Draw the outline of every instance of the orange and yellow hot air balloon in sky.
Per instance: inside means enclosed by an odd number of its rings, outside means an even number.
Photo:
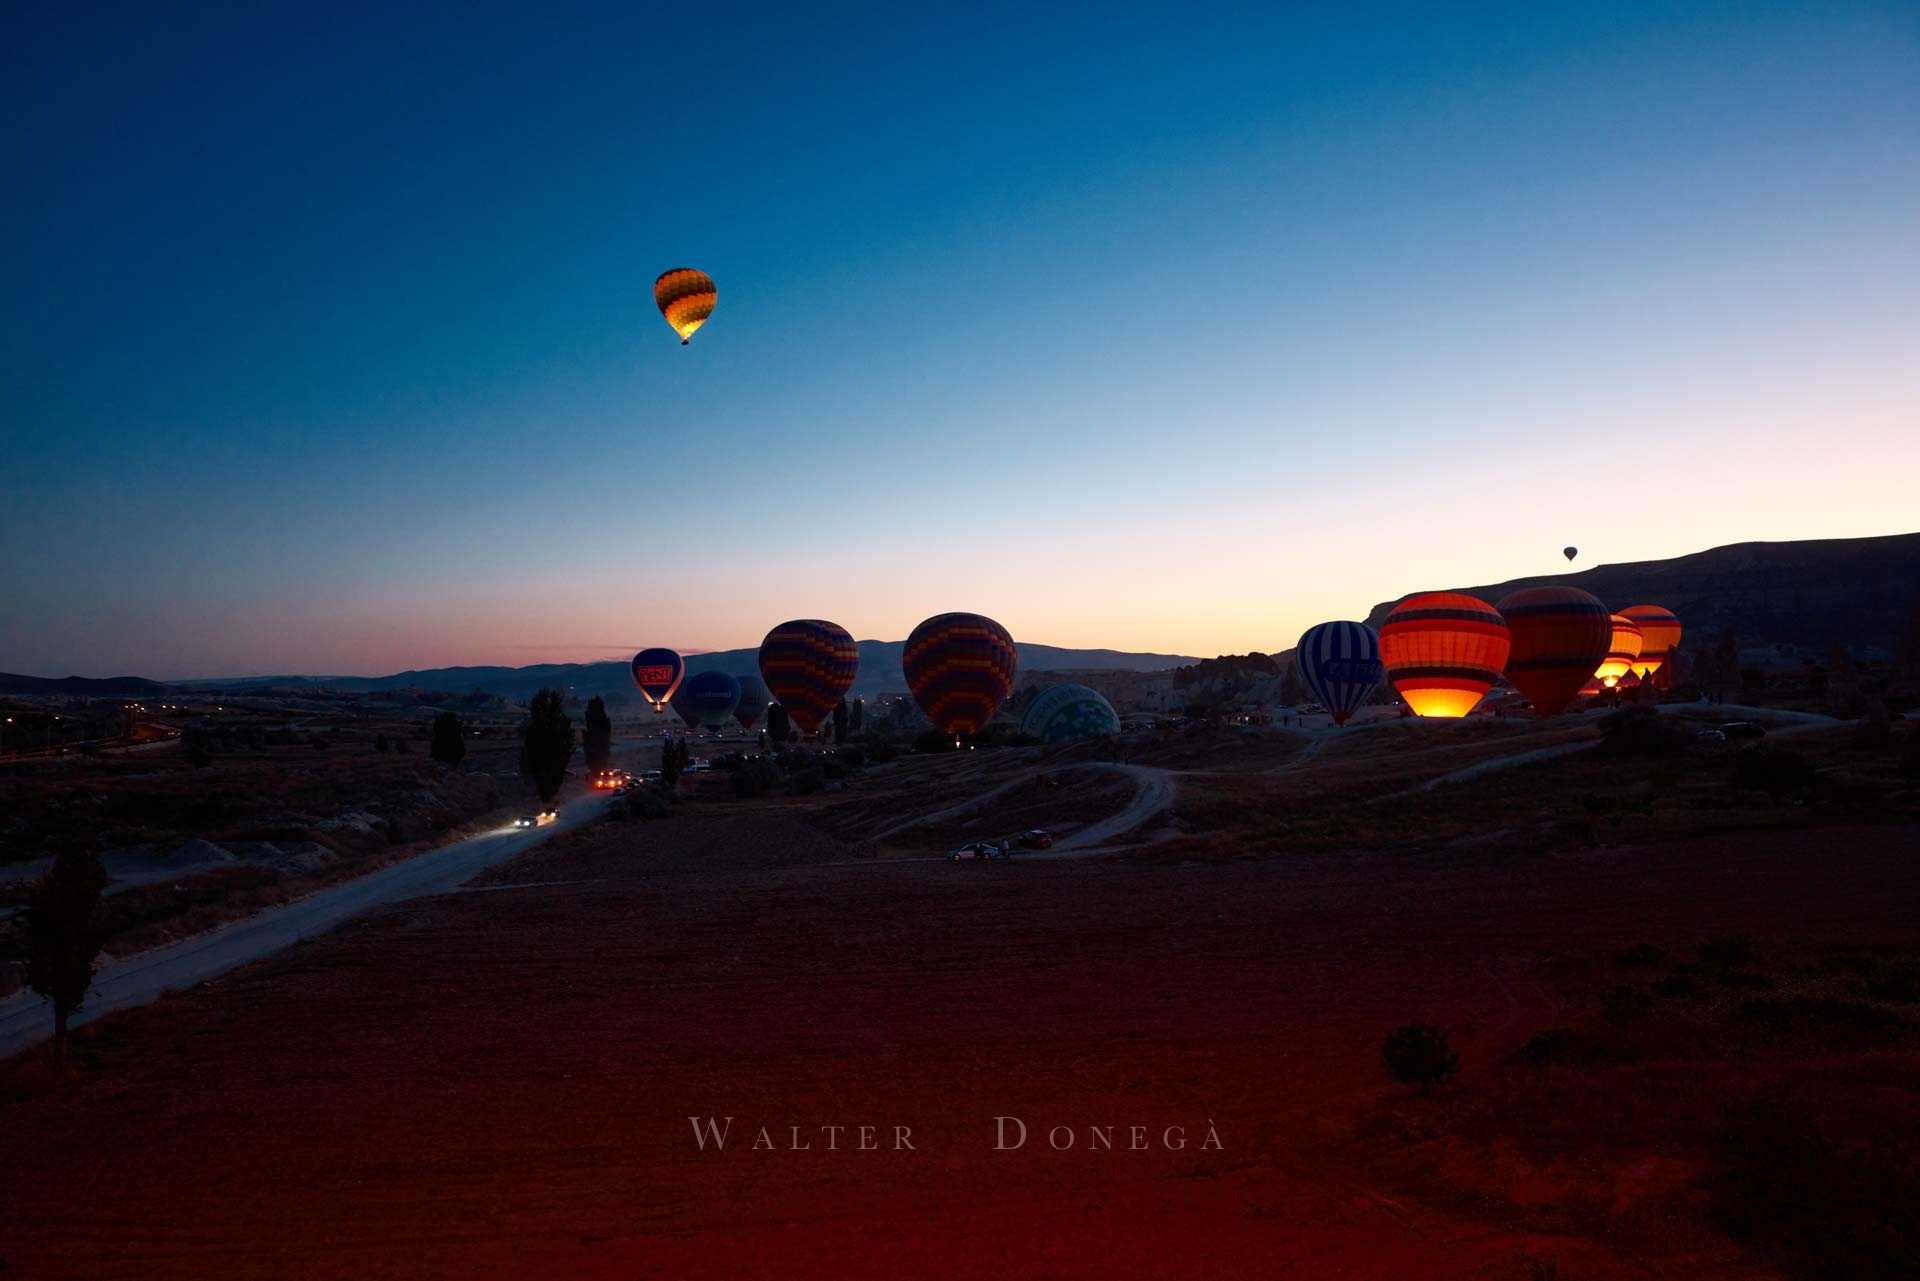
[[[1644,604],[1632,606],[1622,611],[1621,616],[1632,621],[1642,630],[1643,645],[1632,666],[1634,672],[1643,679],[1660,669],[1679,645],[1682,635],[1682,623],[1672,611],[1661,606]]]
[[[1396,606],[1379,629],[1381,653],[1387,679],[1415,713],[1423,717],[1456,718],[1466,716],[1499,678],[1507,662],[1511,641],[1508,625],[1498,611],[1480,599],[1463,593],[1435,592],[1409,596]]]
[[[665,319],[681,338],[682,345],[686,345],[693,333],[703,325],[714,311],[717,300],[717,288],[711,277],[699,270],[688,268],[675,268],[662,273],[656,280],[654,288],[655,301]]]
[[[1641,627],[1631,619],[1621,614],[1612,614],[1611,618],[1612,634],[1608,652],[1593,675],[1605,688],[1612,688],[1633,669],[1643,647],[1643,637]]]

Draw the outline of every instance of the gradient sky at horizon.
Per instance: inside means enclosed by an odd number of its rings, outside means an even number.
[[[1202,654],[1288,647],[1304,626],[1410,592],[1555,571],[1567,542],[1590,564],[1676,555],[1727,542],[1898,533],[1920,527],[1920,8],[1910,4],[1122,7],[1096,16],[973,7],[961,11],[462,7],[437,17],[328,6],[10,10],[0,69],[8,85],[0,354],[0,670],[46,675],[376,674],[412,667],[606,658],[646,644],[730,649],[790,616],[830,616],[863,638],[896,639],[945,608],[989,612],[1026,641]],[[652,307],[651,279],[676,264],[708,269],[721,287],[716,318],[683,350]]]

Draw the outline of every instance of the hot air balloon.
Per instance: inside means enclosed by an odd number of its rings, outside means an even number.
[[[706,273],[690,268],[675,268],[662,273],[656,280],[654,290],[656,304],[669,325],[680,335],[682,345],[687,345],[693,333],[705,323],[715,308],[717,300],[717,286]]]
[[[741,693],[733,714],[735,719],[743,729],[750,730],[763,718],[772,699],[767,687],[758,675],[746,675],[738,678]]]
[[[1576,557],[1578,553],[1577,547],[1571,546],[1563,547],[1563,554],[1569,562],[1573,561]]]
[[[792,620],[776,627],[767,634],[759,650],[759,669],[772,698],[780,703],[796,726],[805,734],[813,734],[852,685],[858,670],[858,651],[851,635],[834,623],[822,620]]]
[[[941,732],[958,736],[975,734],[986,725],[1013,686],[1018,662],[1014,641],[1005,628],[987,617],[969,613],[946,613],[925,620],[910,633],[903,655],[903,668],[908,686],[921,709]]]
[[[1112,735],[1120,733],[1120,718],[1110,702],[1097,691],[1085,685],[1068,683],[1053,686],[1041,692],[1028,709],[1021,723],[1021,732],[1049,743],[1079,738]]]
[[[710,670],[696,673],[684,681],[672,700],[673,709],[690,728],[718,728],[730,720],[742,694],[739,681],[725,672]]]
[[[1496,609],[1476,597],[1459,593],[1435,592],[1413,595],[1401,601],[1387,617],[1378,634],[1386,678],[1416,714],[1424,717],[1455,718],[1466,716],[1499,678],[1508,658],[1511,641],[1507,624]]]
[[[667,648],[655,647],[639,651],[632,660],[632,673],[635,683],[657,714],[663,714],[684,674],[684,662],[676,651]]]
[[[1300,673],[1319,700],[1332,715],[1336,725],[1343,725],[1379,682],[1383,668],[1379,635],[1363,623],[1337,620],[1310,627],[1299,639],[1295,659]]]
[[[1528,699],[1538,716],[1551,716],[1566,708],[1608,655],[1613,635],[1610,612],[1596,597],[1575,587],[1553,586],[1521,589],[1500,600],[1498,608],[1510,628],[1512,646],[1505,670],[1506,680]]]
[[[1610,616],[1611,638],[1608,652],[1593,675],[1605,688],[1613,688],[1623,676],[1632,671],[1643,646],[1642,629],[1632,620],[1618,613]]]
[[[1633,671],[1643,679],[1658,671],[1678,647],[1682,637],[1682,623],[1672,611],[1658,605],[1636,605],[1622,611],[1622,616],[1632,620],[1641,630],[1643,637],[1642,649],[1633,662]]]

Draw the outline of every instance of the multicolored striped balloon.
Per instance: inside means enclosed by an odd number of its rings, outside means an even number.
[[[759,676],[750,674],[738,677],[741,693],[733,714],[735,719],[743,729],[750,730],[763,718],[772,699],[768,688]]]
[[[717,301],[717,288],[713,280],[704,272],[689,268],[675,268],[662,273],[656,280],[654,288],[655,301],[664,318],[680,337],[682,345],[687,345],[692,334],[704,324],[714,311]]]
[[[1430,591],[1405,598],[1389,614],[1378,633],[1386,677],[1412,710],[1422,717],[1451,718],[1466,717],[1499,678],[1507,662],[1511,641],[1508,625],[1494,607],[1469,594]]]
[[[715,669],[697,673],[686,679],[672,699],[672,708],[690,728],[716,728],[726,723],[732,716],[741,696],[740,682],[730,674]]]
[[[1593,675],[1604,688],[1613,688],[1621,678],[1631,672],[1643,646],[1643,631],[1634,621],[1620,614],[1613,614],[1610,619],[1612,634],[1608,652]]]
[[[1052,743],[1078,738],[1117,735],[1121,728],[1120,718],[1110,702],[1096,690],[1081,684],[1068,683],[1053,686],[1041,692],[1028,709],[1021,722],[1021,731],[1044,742]]]
[[[949,612],[923,621],[910,633],[903,655],[903,669],[909,688],[923,712],[944,733],[960,736],[975,734],[988,723],[1013,686],[1018,663],[1014,640],[1002,625],[978,614]]]
[[[1628,607],[1621,615],[1638,625],[1643,635],[1643,645],[1633,664],[1634,673],[1644,679],[1660,669],[1679,646],[1683,634],[1682,623],[1673,612],[1665,607],[1644,604]]]
[[[813,734],[852,685],[858,671],[858,650],[849,632],[826,620],[793,620],[774,627],[763,640],[758,656],[761,675],[774,700],[780,703],[794,724],[805,734]]]
[[[657,714],[663,714],[670,700],[680,684],[684,674],[684,663],[677,651],[662,647],[651,647],[638,652],[631,662],[632,675],[636,685]]]
[[[1582,590],[1562,585],[1521,589],[1503,598],[1497,605],[1510,630],[1513,645],[1505,671],[1506,679],[1526,698],[1539,716],[1553,716],[1568,707],[1608,654],[1613,636],[1611,616],[1602,601]]]
[[[1366,624],[1350,621],[1333,621],[1310,627],[1300,638],[1294,655],[1298,670],[1319,701],[1329,710],[1336,725],[1343,725],[1379,682],[1383,668],[1379,636]]]

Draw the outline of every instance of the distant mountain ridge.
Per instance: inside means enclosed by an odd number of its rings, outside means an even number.
[[[1864,656],[1894,654],[1920,592],[1920,532],[1867,538],[1737,543],[1671,559],[1604,565],[1581,571],[1522,578],[1487,586],[1455,588],[1437,584],[1419,590],[1457,590],[1495,604],[1513,590],[1551,584],[1575,586],[1594,594],[1616,612],[1635,604],[1657,604],[1675,611],[1685,630],[1681,648],[1691,650],[1733,629],[1745,650],[1792,648],[1821,658],[1833,643],[1845,644]],[[1377,629],[1397,601],[1377,604],[1365,620]]]
[[[138,677],[87,678],[83,677],[45,678],[0,672],[0,694],[48,697],[62,695],[93,698],[127,697],[144,698],[164,692],[169,687],[162,683]]]
[[[272,688],[322,688],[343,692],[372,692],[407,689],[464,694],[476,690],[522,700],[545,686],[567,688],[580,697],[619,695],[622,699],[637,698],[627,661],[606,661],[592,663],[531,665],[524,667],[473,666],[410,670],[381,677],[275,676],[182,682],[185,687],[239,691]],[[1021,671],[1162,671],[1199,662],[1191,656],[1096,649],[1073,649],[1033,643],[1017,644]],[[869,697],[906,690],[901,664],[905,641],[857,641],[860,665],[852,696]],[[716,669],[736,676],[758,673],[758,647],[703,653],[686,657],[687,674]]]

